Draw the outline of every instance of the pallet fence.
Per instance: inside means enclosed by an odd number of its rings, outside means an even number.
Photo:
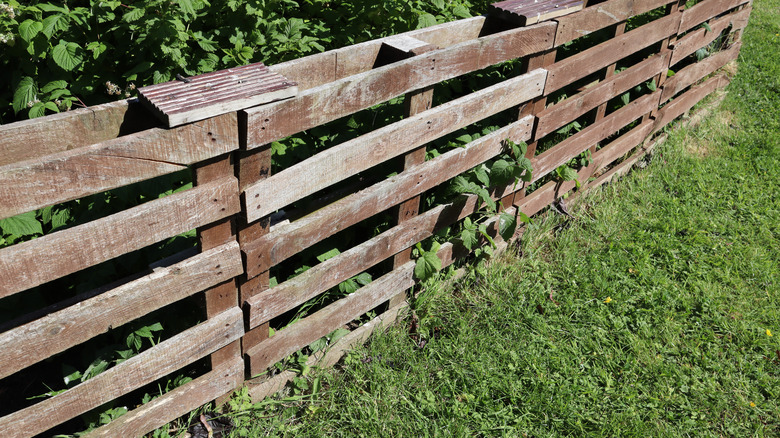
[[[689,7],[677,0],[539,1],[511,0],[493,4],[487,14],[321,53],[269,67],[262,74],[285,79],[260,101],[237,99],[239,108],[183,97],[175,101],[198,109],[162,121],[137,98],[0,126],[0,218],[7,218],[184,171],[192,172],[193,187],[0,249],[0,300],[43,290],[49,299],[36,309],[0,323],[0,391],[30,377],[28,370],[122,326],[187,299],[202,302],[200,322],[85,381],[49,398],[0,408],[0,423],[6,437],[36,436],[189,367],[199,370],[192,380],[93,430],[89,436],[140,436],[212,401],[222,401],[244,384],[258,400],[282,388],[295,375],[292,371],[269,372],[273,365],[342,327],[351,332],[309,359],[309,364],[331,365],[378,328],[396,321],[415,283],[412,247],[483,209],[478,196],[465,194],[449,202],[430,205],[431,194],[454,178],[505,153],[507,140],[528,142],[533,171],[530,183],[489,188],[506,213],[534,215],[572,191],[579,193],[609,181],[635,163],[664,128],[730,79],[721,69],[737,58],[753,2],[746,0],[702,0]],[[348,117],[403,98],[403,117],[307,156],[285,168],[275,168],[273,142],[326,125],[336,130]],[[149,269],[72,296],[57,289],[58,280],[195,230],[198,246],[149,263]],[[517,59],[523,63],[517,74],[462,95],[438,95],[437,83],[469,80],[467,76]],[[432,142],[449,138],[486,119],[511,112],[506,125],[440,155],[428,154]],[[589,152],[590,161],[576,167],[582,187],[552,178],[556,169]],[[470,254],[456,241],[442,245],[438,253],[445,267]],[[325,242],[336,242],[340,252],[313,264],[307,250]],[[339,284],[369,272],[373,279],[349,295],[331,293]],[[378,217],[389,217],[376,231],[344,235]],[[495,216],[486,222],[494,240],[501,242]],[[292,317],[314,298],[321,301],[302,317]]]

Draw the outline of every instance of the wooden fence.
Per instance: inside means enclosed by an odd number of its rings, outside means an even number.
[[[198,247],[151,264],[149,270],[89,292],[69,296],[65,291],[46,292],[64,299],[0,324],[0,384],[11,387],[28,378],[25,370],[139,318],[191,297],[202,297],[206,307],[199,322],[64,392],[26,406],[3,406],[0,421],[6,437],[35,436],[208,358],[207,368],[193,380],[134,409],[93,432],[91,436],[139,436],[246,384],[258,399],[282,387],[295,373],[265,373],[272,365],[341,327],[353,331],[310,360],[332,365],[347,348],[396,318],[415,282],[412,247],[480,210],[478,195],[461,195],[451,202],[429,205],[430,194],[453,178],[502,154],[506,139],[526,142],[533,170],[530,183],[489,188],[506,212],[535,214],[575,188],[575,182],[553,179],[555,169],[590,151],[591,161],[577,167],[581,190],[601,185],[636,162],[651,137],[729,80],[719,69],[737,57],[752,3],[745,0],[704,0],[686,9],[675,0],[609,0],[585,5],[577,1],[541,2],[530,7],[514,0],[493,5],[487,15],[461,20],[302,58],[269,68],[298,85],[294,96],[166,129],[135,99],[0,126],[0,218],[6,218],[191,168],[194,187],[40,237],[0,249],[0,295],[2,299],[51,286],[54,281],[197,229]],[[404,97],[404,117],[305,157],[285,168],[273,168],[274,142],[328,123],[332,131],[347,117],[400,97]],[[435,100],[434,87],[445,81],[468,81],[472,74],[520,58],[524,71],[468,93]],[[426,156],[427,145],[507,110],[514,113],[511,122],[462,146]],[[330,238],[341,252],[321,262],[306,259],[306,250]],[[364,272],[374,279],[353,293],[322,295]],[[445,267],[469,252],[456,241],[442,245],[438,253]],[[392,217],[374,232],[342,233],[383,215]],[[296,311],[316,297],[323,302],[289,324]],[[486,222],[497,241],[495,217]]]

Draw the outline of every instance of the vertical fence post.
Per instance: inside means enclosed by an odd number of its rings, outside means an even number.
[[[674,34],[662,41],[661,49],[659,53],[663,56],[663,55],[673,51],[673,45],[677,38],[677,33]],[[669,60],[669,64],[666,69],[657,75],[654,79],[657,87],[662,88],[667,78],[668,70],[672,67],[671,62],[672,58],[670,55]],[[678,1],[667,6],[666,16],[679,12],[681,5],[685,5],[685,0],[678,0]],[[655,116],[659,108],[656,109],[642,118],[642,122],[644,122],[650,118]],[[683,16],[680,13],[680,18]]]

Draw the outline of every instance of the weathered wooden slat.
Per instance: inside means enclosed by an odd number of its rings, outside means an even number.
[[[547,68],[549,72],[544,94],[548,94],[622,59],[675,33],[680,20],[680,13],[674,13],[638,28],[558,62]]]
[[[455,46],[427,53],[304,91],[294,98],[246,110],[247,149],[252,149],[296,133],[334,120],[388,100],[394,97],[504,61],[517,58],[548,49],[552,46],[555,23],[543,23],[532,27],[512,30],[465,42]]]
[[[583,9],[583,0],[506,0],[500,2],[491,4],[488,8],[488,14],[503,19],[517,26],[525,26],[548,20],[575,12]]]
[[[221,396],[230,392],[241,385],[244,375],[244,362],[239,357],[230,362],[222,364],[211,371],[182,386],[162,395],[114,420],[110,423],[94,430],[83,437],[87,438],[108,437],[134,437],[141,436],[155,429],[163,426]]]
[[[528,140],[533,123],[533,116],[529,116],[470,143],[463,148],[453,150],[359,192],[320,209],[296,221],[275,227],[271,233],[253,242],[242,244],[242,250],[246,255],[248,275],[266,270],[319,241],[414,196],[422,193],[479,164],[502,152],[502,141],[508,138],[518,142]]]
[[[239,338],[243,333],[243,316],[240,309],[233,308],[161,343],[60,394],[29,407],[0,418],[0,424],[4,425],[4,436],[18,438],[33,436],[43,432],[55,426],[175,371],[197,360]]]
[[[534,172],[532,182],[538,180],[569,160],[575,157],[589,148],[643,115],[658,107],[661,90],[641,97],[631,102],[626,106],[607,116],[599,122],[587,127],[578,133],[568,138],[552,148],[540,154],[532,160]]]
[[[633,16],[641,14],[673,2],[675,0],[609,0],[586,8],[581,11],[555,19],[559,23],[556,35],[556,47],[590,33],[621,22]]]
[[[656,118],[653,131],[656,132],[690,109],[705,97],[717,89],[723,87],[728,84],[729,80],[726,75],[718,75],[709,79],[703,83],[693,87],[681,96],[669,103],[658,111],[658,117]]]
[[[717,53],[701,61],[686,67],[667,80],[663,87],[661,98],[662,103],[666,101],[697,81],[717,70],[738,57],[741,47],[741,42],[734,45],[728,49]]]
[[[706,21],[740,5],[747,3],[750,0],[709,0],[702,1],[683,12],[678,33],[681,34]]]
[[[652,131],[654,121],[648,120],[594,153],[592,154],[593,166],[598,170],[602,169],[627,153],[632,149],[642,143]]]
[[[397,35],[366,42],[269,66],[270,70],[278,73],[298,83],[299,92],[305,90],[371,70],[374,66],[380,48],[384,41],[401,36],[407,36],[415,38],[441,48],[445,48],[471,40],[477,39],[483,31],[485,20],[485,16],[480,16],[461,20],[455,21],[412,31]]]
[[[237,243],[232,242],[169,267],[159,269],[153,273],[87,300],[14,329],[0,334],[3,362],[0,366],[0,379],[8,376],[26,367],[149,313],[242,273],[243,269],[240,251]]]
[[[188,165],[238,149],[238,139],[236,115],[232,113],[170,130],[157,128],[84,147],[0,167],[0,219],[47,206],[79,198],[184,169]]]
[[[441,105],[437,107],[328,149],[300,163],[247,188],[245,192],[247,220],[251,222],[271,213],[295,201],[353,175],[413,149],[437,138],[540,95],[544,85],[546,70],[539,69]],[[296,181],[292,186],[289,181]]]
[[[230,178],[208,184],[152,201],[104,218],[9,247],[0,250],[0,298],[13,294],[75,272],[197,227],[236,213],[240,210],[236,179]]]
[[[253,106],[291,97],[297,94],[297,84],[270,70],[261,62],[248,65],[202,74],[183,80],[177,80],[143,87],[138,90],[141,103],[168,127],[172,127],[201,120]]]
[[[673,55],[669,64],[673,66],[699,49],[708,45],[721,35],[722,32],[731,25],[734,26],[734,31],[740,25],[745,22],[750,13],[750,7],[733,14],[721,17],[709,24],[712,31],[702,28],[687,34],[674,43],[673,49]]]
[[[542,138],[562,126],[567,124],[602,104],[656,75],[667,68],[669,56],[655,55],[621,72],[609,77],[595,86],[550,107],[546,108],[537,115],[539,119],[536,130],[536,138]]]
[[[0,126],[0,166],[28,160],[109,140],[125,135],[158,126],[159,122],[135,99],[109,103],[92,107],[73,110],[40,118],[22,121]]]

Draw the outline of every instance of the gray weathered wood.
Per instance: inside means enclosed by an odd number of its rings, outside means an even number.
[[[559,23],[556,35],[556,47],[590,33],[621,22],[633,16],[641,14],[673,2],[674,0],[609,0],[586,8],[581,11],[555,19]]]
[[[528,116],[522,119],[474,141],[462,148],[455,149],[366,189],[335,202],[293,222],[275,227],[271,233],[241,246],[246,255],[248,275],[266,270],[321,240],[427,190],[495,156],[503,150],[502,141],[509,138],[516,142],[528,140],[533,123],[533,116]]]
[[[683,90],[706,76],[714,72],[736,58],[739,54],[741,47],[741,42],[734,45],[728,49],[717,53],[703,60],[679,70],[675,75],[667,80],[664,85],[661,97],[661,102],[663,103]]]
[[[156,128],[88,146],[0,167],[0,219],[47,206],[79,198],[184,169],[188,165],[238,149],[238,132],[235,112],[173,129]]]
[[[588,49],[554,64],[548,67],[549,72],[544,94],[548,94],[622,59],[675,33],[679,24],[680,13],[674,13],[614,38],[606,42]]]
[[[151,274],[19,327],[0,334],[0,342],[3,360],[0,370],[0,379],[8,376],[26,367],[149,313],[242,273],[243,269],[240,251],[237,243],[233,242],[206,252],[172,266],[161,268]]]
[[[246,116],[247,143],[246,148],[250,149],[264,145],[296,133],[334,120],[388,100],[394,97],[508,60],[517,58],[548,49],[552,46],[555,23],[543,23],[532,27],[511,30],[469,41],[447,48],[430,52],[301,92],[295,98],[245,110]]]
[[[703,1],[684,11],[682,17],[678,33],[681,34],[706,21],[740,5],[747,3],[750,0],[708,0]]]
[[[641,117],[645,114],[658,107],[661,90],[657,91],[639,98],[594,124],[587,127],[578,133],[568,138],[552,148],[539,155],[532,160],[534,172],[532,182],[538,180],[553,171],[559,166],[567,162],[600,141],[619,130],[631,122]]]
[[[538,115],[539,120],[536,130],[536,138],[542,138],[560,127],[572,122],[589,111],[656,75],[667,68],[669,64],[669,56],[655,55],[621,72],[609,77],[597,85],[543,110]]]
[[[240,358],[236,358],[230,362],[222,364],[211,371],[186,384],[156,398],[151,401],[132,410],[108,424],[98,428],[85,435],[85,438],[110,437],[134,437],[141,436],[157,428],[162,427],[179,417],[185,415],[240,386],[244,377],[244,362]]]
[[[110,216],[9,247],[0,250],[0,298],[25,290],[135,250],[241,211],[238,196],[237,181],[231,177],[152,201]]]
[[[413,149],[439,137],[540,95],[544,85],[546,70],[539,69],[441,105],[432,109],[333,147],[319,154],[247,188],[245,192],[247,220],[251,222],[271,213],[295,201],[346,178]]]
[[[240,338],[243,333],[243,316],[240,309],[234,308],[156,345],[151,348],[64,392],[34,405],[0,418],[0,424],[4,424],[4,436],[14,438],[34,436],[55,426],[175,371]]]
[[[0,126],[0,166],[28,160],[109,140],[125,135],[158,126],[159,122],[134,99],[130,99],[64,112],[40,118],[21,121]]]

